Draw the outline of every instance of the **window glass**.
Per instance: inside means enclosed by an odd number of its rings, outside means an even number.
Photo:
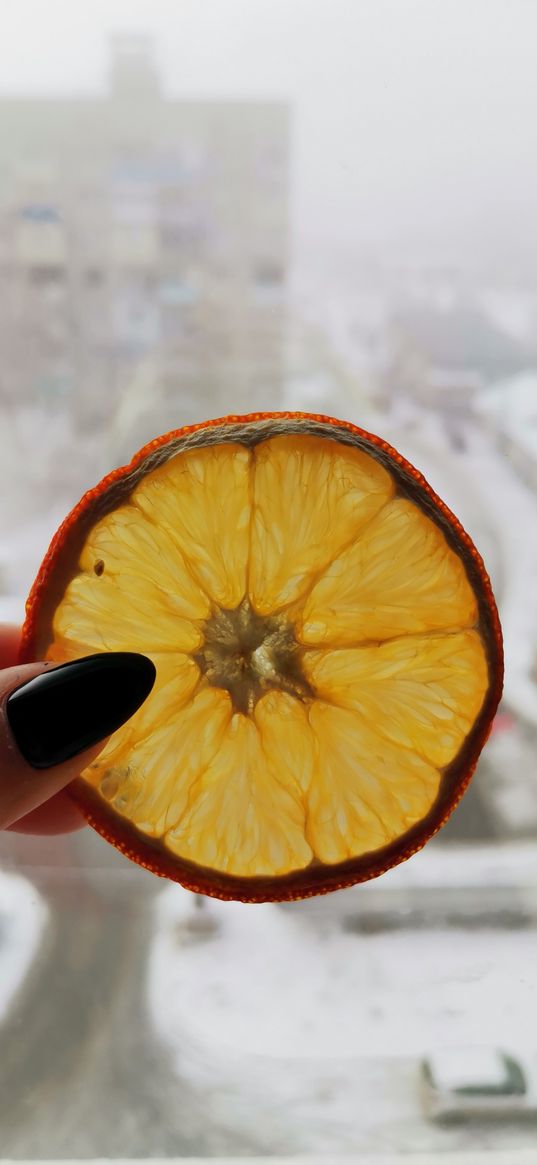
[[[445,828],[418,856],[372,883],[303,903],[249,906],[197,897],[134,866],[89,829],[48,839],[7,832],[0,837],[0,1152],[5,1159],[417,1154],[425,1160],[464,1150],[504,1151],[512,1162],[536,1144],[537,1052],[535,1033],[537,890],[537,265],[532,245],[537,195],[535,136],[537,11],[521,0],[255,0],[20,0],[1,15],[0,62],[0,620],[16,622],[53,532],[84,491],[159,433],[212,417],[263,410],[304,410],[348,420],[383,437],[417,466],[474,538],[490,572],[504,629],[507,667],[504,697],[470,788]]]

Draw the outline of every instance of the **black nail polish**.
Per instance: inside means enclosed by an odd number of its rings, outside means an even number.
[[[154,684],[156,673],[153,663],[142,654],[125,652],[92,655],[57,666],[33,678],[11,692],[6,702],[6,712],[11,730],[22,755],[35,768],[46,768],[59,764],[108,736],[133,715],[149,694]]]

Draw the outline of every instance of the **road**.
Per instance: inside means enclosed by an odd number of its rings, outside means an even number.
[[[42,867],[30,870],[32,881],[49,906],[50,919],[39,954],[0,1034],[0,1121],[2,1152],[4,1158],[136,1157],[225,1155],[238,1150],[241,1138],[222,1131],[207,1118],[207,1098],[181,1079],[148,1020],[145,999],[146,963],[153,930],[152,906],[161,884],[151,876],[115,860],[103,868],[102,843],[89,831],[75,840],[61,839],[64,856],[69,846],[83,847],[87,863],[94,854],[95,868]],[[241,1149],[245,1154],[253,1150],[249,1139]]]

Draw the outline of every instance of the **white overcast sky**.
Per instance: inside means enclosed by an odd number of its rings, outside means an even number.
[[[164,83],[170,93],[188,96],[270,96],[289,99],[294,108],[294,215],[296,236],[351,246],[369,241],[382,247],[412,246],[465,253],[474,246],[521,258],[534,244],[537,197],[537,0],[0,0],[0,93],[93,91],[104,86],[107,38],[112,32],[141,31],[154,34]]]

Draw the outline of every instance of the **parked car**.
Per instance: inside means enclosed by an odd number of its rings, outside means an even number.
[[[537,1118],[537,1077],[529,1065],[496,1048],[453,1048],[430,1054],[420,1062],[420,1081],[423,1104],[427,1117],[440,1123],[469,1119],[512,1119],[520,1116]]]

